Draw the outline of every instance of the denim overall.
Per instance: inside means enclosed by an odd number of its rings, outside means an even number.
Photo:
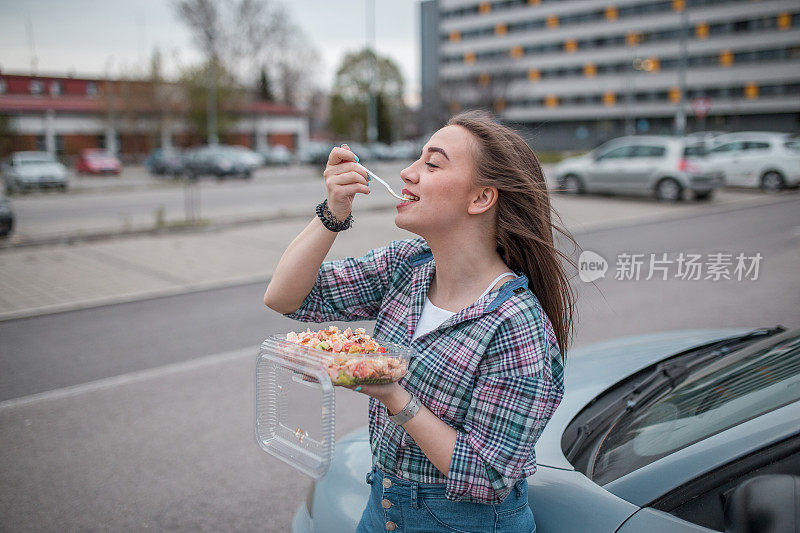
[[[408,533],[456,532],[469,533],[534,533],[536,529],[533,515],[528,503],[528,484],[526,478],[520,479],[504,501],[498,504],[452,501],[445,497],[445,483],[420,483],[404,480],[373,466],[366,476],[366,482],[371,485],[370,497],[355,533],[370,533],[390,531]]]

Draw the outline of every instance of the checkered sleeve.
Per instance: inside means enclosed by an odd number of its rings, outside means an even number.
[[[446,485],[447,499],[491,503],[501,503],[519,479],[523,476],[522,469],[534,449],[535,443],[560,401],[563,388],[563,373],[554,374],[555,366],[549,362],[553,356],[560,361],[557,345],[547,340],[541,314],[532,307],[523,313],[517,312],[499,326],[479,368],[470,404],[462,428],[458,430]]]
[[[326,261],[322,263],[314,285],[302,304],[296,311],[284,315],[290,318],[306,322],[351,321],[376,319],[383,298],[390,281],[394,265],[398,259],[404,258],[418,248],[420,239],[394,240],[389,245],[371,250],[359,258],[348,257],[340,260]]]

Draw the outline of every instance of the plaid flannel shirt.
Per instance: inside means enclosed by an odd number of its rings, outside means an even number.
[[[374,465],[401,478],[423,483],[446,483],[446,496],[450,500],[500,504],[520,478],[536,472],[534,444],[561,401],[565,387],[562,360],[553,329],[536,296],[528,288],[528,280],[522,273],[451,317],[435,329],[411,342],[435,268],[431,250],[422,238],[392,241],[390,245],[372,250],[362,257],[323,262],[312,290],[298,310],[285,316],[307,322],[376,320],[374,338],[410,346],[415,352],[407,373],[399,382],[404,389],[416,395],[429,410],[458,432],[447,477],[434,466],[403,427],[390,422],[385,407],[372,397],[369,403],[369,434]]]

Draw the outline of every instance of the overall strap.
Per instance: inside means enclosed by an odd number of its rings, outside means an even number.
[[[496,283],[503,278],[510,275],[516,276],[517,275],[510,271],[500,275],[492,281],[484,292],[478,297],[476,301],[479,300],[489,293]]]

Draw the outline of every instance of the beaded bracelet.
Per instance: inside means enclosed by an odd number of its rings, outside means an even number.
[[[316,214],[321,220],[323,225],[329,230],[335,232],[339,232],[350,228],[353,221],[352,213],[348,215],[346,219],[343,221],[338,220],[331,212],[328,206],[326,198],[323,202],[316,206]]]

